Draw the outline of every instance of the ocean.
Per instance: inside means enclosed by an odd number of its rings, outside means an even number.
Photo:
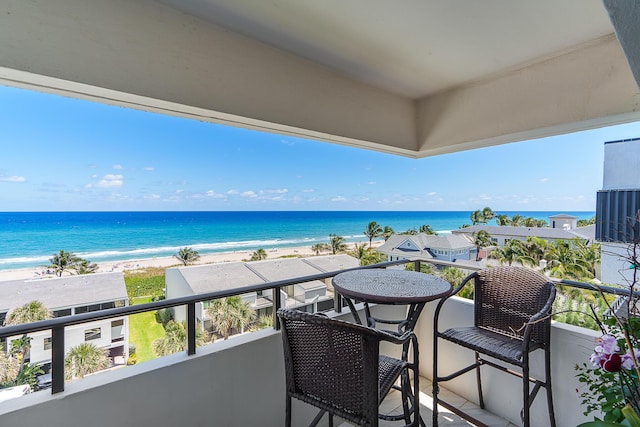
[[[369,242],[363,233],[371,220],[383,226],[390,226],[397,232],[409,230],[427,224],[440,234],[470,223],[470,212],[458,211],[395,212],[389,211],[282,211],[199,212],[0,212],[0,270],[45,266],[52,255],[60,250],[69,251],[92,262],[117,261],[172,256],[182,247],[189,246],[203,254],[289,247],[311,246],[318,243],[328,243],[330,233],[344,237],[346,242]],[[576,216],[580,219],[590,219],[596,212],[551,211],[547,212],[499,211],[511,217],[515,214],[547,220],[549,216],[562,213]]]

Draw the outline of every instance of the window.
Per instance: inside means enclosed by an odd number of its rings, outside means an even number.
[[[90,305],[88,306],[88,310],[89,312],[98,311],[101,309],[101,305],[99,304],[93,304],[95,305]]]
[[[88,311],[88,307],[86,306],[78,306],[80,307],[75,307],[74,311],[76,315],[77,314],[86,313]]]
[[[116,302],[115,300],[114,306],[117,307],[124,307],[125,305],[125,300],[117,300]]]
[[[59,310],[53,311],[53,317],[58,317],[69,316],[72,314],[71,309],[63,309]]]
[[[51,337],[48,337],[44,338],[44,345],[43,350],[51,350],[52,344],[52,339]]]
[[[93,328],[85,330],[84,335],[85,333],[85,341],[95,340],[96,339],[100,339],[101,337],[101,328]]]
[[[119,327],[124,325],[124,321],[123,319],[119,319],[111,322],[111,327]]]
[[[101,304],[101,309],[103,310],[108,309],[115,308],[115,303],[113,302],[109,302]]]

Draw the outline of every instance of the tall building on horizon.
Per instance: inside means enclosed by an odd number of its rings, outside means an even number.
[[[629,285],[633,279],[633,267],[629,261],[633,243],[640,243],[640,138],[604,142],[603,189],[597,193],[596,220],[596,240],[601,243],[601,279],[603,283],[612,284]]]

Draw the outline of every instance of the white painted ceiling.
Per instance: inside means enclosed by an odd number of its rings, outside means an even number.
[[[173,8],[320,64],[350,77],[400,95],[416,99],[454,87],[498,75],[554,57],[615,32],[601,0],[281,0],[158,0]]]

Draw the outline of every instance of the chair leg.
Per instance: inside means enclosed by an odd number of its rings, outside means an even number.
[[[545,348],[545,383],[546,385],[545,390],[547,397],[547,402],[549,414],[550,423],[550,427],[556,427],[556,423],[553,402],[552,394],[551,373],[551,360],[549,348]]]
[[[287,427],[291,427],[292,419],[291,407],[292,403],[291,400],[291,396],[287,394],[286,401],[286,417],[285,426]]]
[[[475,359],[477,364],[476,369],[476,375],[478,394],[479,400],[479,404],[480,408],[484,409],[485,408],[482,389],[480,366],[479,361],[481,360],[479,354],[480,353],[475,352]]]
[[[433,360],[432,383],[432,427],[438,427],[438,394],[439,390],[438,381],[438,365],[437,334],[437,329],[434,334],[433,343]]]
[[[523,409],[521,415],[524,427],[530,427],[530,397],[529,374],[528,359],[525,354],[524,361],[522,370],[523,378]]]

